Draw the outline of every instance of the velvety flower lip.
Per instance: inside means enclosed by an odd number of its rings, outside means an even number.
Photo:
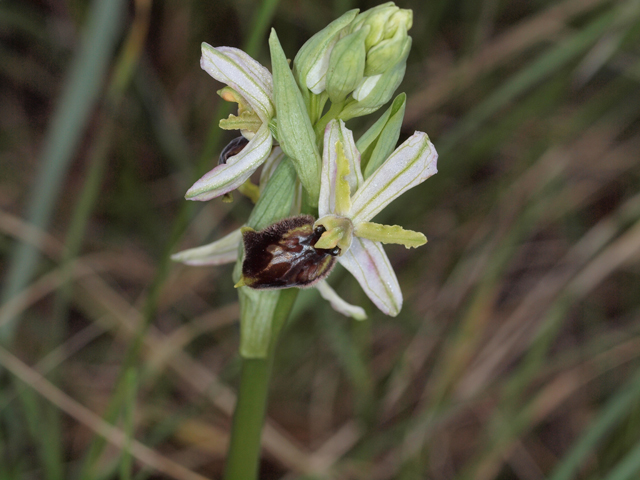
[[[250,142],[237,154],[228,158],[226,163],[215,167],[196,182],[187,192],[185,198],[192,200],[205,201],[225,194],[241,186],[267,158],[271,152],[273,144],[272,134],[269,129],[269,122],[275,115],[275,107],[272,75],[265,67],[241,50],[230,47],[213,47],[203,42],[202,47],[201,68],[215,79],[229,86],[238,96],[247,115],[253,117],[254,122],[261,126],[251,135],[246,135]]]
[[[426,244],[426,238],[422,233],[406,230],[401,227],[376,224],[369,221],[397,197],[437,173],[437,151],[424,132],[416,132],[393,152],[367,179],[363,180],[359,153],[353,140],[353,136],[342,121],[333,120],[326,126],[324,141],[323,165],[319,206],[319,218],[315,224],[325,226],[326,231],[316,244],[318,248],[340,247],[341,253],[338,260],[358,281],[365,292],[376,306],[387,315],[395,316],[401,310],[403,299],[396,275],[383,248],[381,243],[399,243],[409,248]]]

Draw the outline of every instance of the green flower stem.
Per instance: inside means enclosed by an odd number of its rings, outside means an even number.
[[[327,112],[318,122],[314,127],[314,131],[317,138],[319,142],[322,142],[324,138],[324,131],[328,123],[332,120],[338,118],[338,116],[342,111],[346,101],[341,102],[332,103],[330,108]]]
[[[258,473],[262,427],[264,422],[268,393],[268,389],[278,335],[290,313],[298,293],[298,289],[293,288],[282,291],[272,319],[272,339],[269,352],[266,358],[243,359],[238,399],[234,416],[224,479],[229,480],[253,480],[258,478]]]
[[[243,359],[238,400],[235,411],[225,473],[225,480],[253,479],[257,477],[260,450],[261,432],[265,414],[269,382],[273,360],[273,354],[264,359]]]

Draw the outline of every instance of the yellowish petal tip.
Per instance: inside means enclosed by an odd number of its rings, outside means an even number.
[[[419,232],[413,232],[419,234],[423,237],[418,241],[413,241],[415,242],[408,244],[410,243],[405,244],[405,248],[409,249],[412,248],[416,248],[425,245],[428,241],[426,237],[427,236],[425,236]]]
[[[247,283],[245,281],[245,277],[241,277],[241,278],[234,286],[234,288],[237,288],[242,287],[247,285]]]

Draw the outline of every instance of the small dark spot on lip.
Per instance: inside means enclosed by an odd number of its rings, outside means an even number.
[[[226,164],[229,158],[236,155],[242,151],[249,142],[244,136],[239,136],[229,142],[222,151],[219,157],[219,165]]]

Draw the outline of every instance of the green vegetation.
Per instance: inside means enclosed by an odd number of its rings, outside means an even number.
[[[417,130],[428,132],[439,153],[439,173],[386,208],[375,221],[424,232],[430,243],[416,250],[387,247],[406,300],[398,318],[385,317],[369,301],[355,280],[338,267],[329,282],[347,301],[364,306],[370,319],[360,323],[339,315],[313,290],[302,290],[278,343],[274,364],[250,374],[272,376],[262,447],[261,479],[631,480],[640,477],[640,3],[636,0],[575,0],[520,2],[434,0],[399,4],[414,11],[413,45],[401,91],[407,95],[401,142]],[[250,201],[236,192],[233,203],[183,201],[187,187],[215,164],[221,148],[233,137],[217,127],[230,110],[215,93],[221,87],[199,68],[200,42],[240,47],[269,66],[268,28],[274,26],[286,55],[291,57],[311,35],[350,8],[370,8],[376,3],[292,1],[131,2],[112,1],[0,2],[0,479],[214,479],[222,475],[239,377],[237,306],[230,267],[188,267],[170,262],[170,254],[217,239],[248,221]],[[349,121],[358,138],[388,107],[369,118]]]

